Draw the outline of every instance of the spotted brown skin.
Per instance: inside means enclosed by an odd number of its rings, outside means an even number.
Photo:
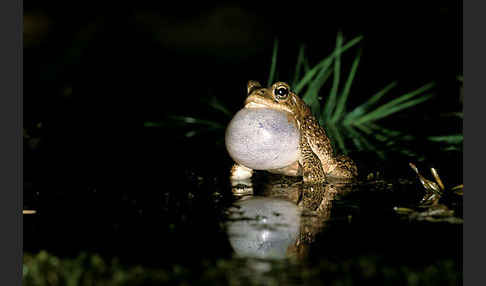
[[[302,176],[305,183],[320,183],[325,182],[328,177],[343,179],[351,179],[357,176],[357,168],[353,161],[347,156],[335,156],[331,142],[325,131],[320,125],[305,102],[293,92],[288,84],[284,82],[276,82],[271,87],[267,88],[262,87],[261,84],[255,81],[249,81],[247,87],[248,95],[245,101],[245,108],[268,108],[286,112],[290,121],[296,121],[300,135],[299,156],[298,161],[286,167],[276,170],[268,170],[269,172],[292,176]],[[236,163],[231,170],[231,178],[238,178],[236,170],[247,168]],[[245,174],[251,175],[248,171]]]

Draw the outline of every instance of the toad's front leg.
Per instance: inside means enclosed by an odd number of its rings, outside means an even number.
[[[313,152],[306,139],[302,136],[300,140],[300,153],[299,164],[301,165],[304,184],[318,184],[326,182],[326,175],[323,169],[322,164],[318,156]]]

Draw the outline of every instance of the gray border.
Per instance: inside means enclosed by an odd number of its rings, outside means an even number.
[[[4,263],[0,269],[0,280],[2,285],[21,285],[22,253],[22,178],[22,91],[23,87],[22,72],[22,38],[23,0],[0,1],[0,38],[2,42],[1,48],[7,50],[0,53],[0,106],[1,110],[0,127],[2,134],[2,141],[6,146],[0,149],[0,160],[1,164],[0,173],[0,200],[3,204],[0,208],[0,224],[2,228],[2,242],[0,250]],[[484,202],[479,196],[484,195],[482,177],[482,163],[477,166],[465,165],[465,179],[471,187],[467,189],[465,198],[466,206],[464,210],[466,221],[464,251],[464,284],[480,285],[473,280],[483,280],[484,251],[482,247],[486,238],[482,229],[483,224],[480,211]],[[482,14],[484,10],[471,5],[481,2],[470,1],[464,8],[464,37],[474,41],[465,45],[464,57],[467,79],[465,109],[466,118],[471,118],[470,123],[464,126],[464,133],[473,134],[472,125],[475,121],[478,125],[476,131],[482,132],[482,109],[486,106],[479,102],[475,104],[469,104],[470,100],[479,100],[484,97],[479,88],[483,82],[484,72],[479,59],[486,49],[486,45],[482,42],[484,34],[484,25],[478,22],[484,18]],[[480,139],[479,135],[472,140],[465,141],[468,146],[465,150],[466,162],[471,163],[475,161],[483,162],[482,158],[472,159],[480,155],[485,145]],[[472,226],[474,220],[478,220],[477,228]],[[478,112],[474,112],[474,107],[478,108]],[[478,204],[477,208],[473,207],[474,203]],[[477,145],[475,152],[473,145]],[[473,183],[474,178],[479,181]],[[461,0],[458,5],[463,5]]]
[[[484,260],[486,256],[484,244],[486,240],[484,228],[484,206],[485,202],[484,171],[484,149],[486,145],[484,138],[484,83],[484,53],[486,46],[484,39],[484,30],[485,24],[484,9],[478,6],[483,6],[481,1],[468,1],[467,5],[463,5],[463,26],[464,44],[463,57],[465,70],[466,84],[464,88],[466,96],[464,107],[465,120],[464,131],[465,135],[464,162],[464,180],[468,186],[465,190],[464,203],[464,211],[465,225],[463,235],[463,279],[464,285],[482,285],[484,280]]]
[[[14,0],[12,1],[0,1],[0,37],[1,41],[0,66],[0,125],[2,148],[0,148],[0,203],[0,222],[2,242],[0,248],[2,263],[0,270],[0,285],[21,285],[22,277],[22,192],[22,142],[22,91],[23,87],[22,74],[22,52],[23,10],[23,0]]]

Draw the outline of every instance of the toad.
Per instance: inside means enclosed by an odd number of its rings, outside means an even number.
[[[268,88],[263,87],[256,81],[249,81],[247,85],[247,97],[245,101],[244,109],[267,109],[276,110],[285,113],[290,119],[294,120],[298,133],[298,149],[295,161],[284,167],[275,169],[268,169],[268,172],[290,176],[302,176],[304,183],[320,183],[325,182],[327,178],[346,179],[351,179],[357,176],[357,169],[355,164],[349,157],[342,155],[335,156],[330,140],[325,131],[320,125],[305,102],[292,91],[290,86],[284,82],[277,82]],[[235,180],[242,180],[250,178],[253,173],[253,169],[236,162],[231,169],[230,179]]]

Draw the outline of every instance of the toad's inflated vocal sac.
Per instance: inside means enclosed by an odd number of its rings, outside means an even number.
[[[226,130],[225,142],[227,150],[236,163],[232,168],[230,177],[234,180],[251,178],[254,170],[264,170],[274,173],[292,176],[303,176],[304,183],[318,183],[325,182],[327,178],[352,179],[357,176],[357,168],[353,161],[347,156],[335,156],[329,139],[325,132],[302,99],[295,94],[287,83],[277,82],[268,88],[264,88],[257,81],[249,81],[247,88],[248,95],[246,99],[244,108],[237,113],[231,121]]]

